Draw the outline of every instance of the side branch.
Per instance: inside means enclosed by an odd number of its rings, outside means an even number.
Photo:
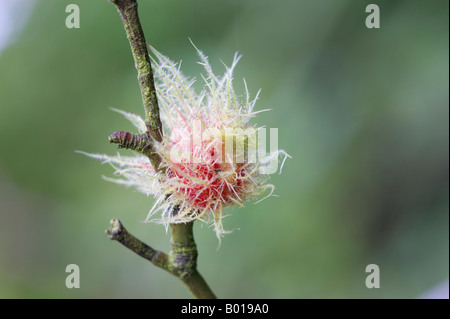
[[[193,222],[182,224],[171,224],[172,237],[171,242],[172,249],[168,255],[163,252],[158,251],[147,245],[129,233],[118,219],[112,219],[110,226],[106,231],[109,238],[117,241],[138,255],[149,261],[156,266],[165,270],[182,280],[196,298],[203,299],[215,299],[216,297],[204,279],[197,270],[197,250],[193,235]]]
[[[138,15],[137,0],[108,0],[115,5],[118,10],[126,32],[127,37],[129,41],[136,68],[138,75],[138,79],[141,93],[145,111],[145,121],[150,138],[155,140],[160,143],[162,139],[162,126],[159,113],[159,109],[154,81],[152,69],[148,52],[147,45]],[[155,153],[150,159],[156,171],[161,161]]]
[[[170,272],[168,265],[168,257],[164,252],[158,251],[147,245],[129,233],[123,226],[119,220],[114,218],[110,223],[110,227],[106,231],[109,238],[117,241],[126,247],[140,256],[146,259],[156,266]]]
[[[121,148],[130,149],[140,153],[149,157],[153,156],[154,154],[152,145],[149,139],[147,134],[134,134],[129,132],[123,131],[118,131],[107,137],[110,143],[118,144],[118,147]]]

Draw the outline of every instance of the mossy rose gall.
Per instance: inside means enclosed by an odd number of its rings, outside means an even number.
[[[216,233],[219,239],[225,232],[222,225],[223,208],[229,206],[243,206],[245,201],[272,195],[274,188],[273,184],[268,184],[267,165],[282,156],[283,160],[279,170],[288,156],[284,151],[272,148],[268,154],[265,149],[265,143],[261,143],[261,128],[249,122],[258,113],[253,110],[258,95],[251,100],[244,80],[243,85],[245,92],[243,100],[237,95],[233,86],[233,71],[240,58],[236,53],[231,67],[225,66],[225,72],[221,77],[214,74],[206,56],[197,49],[201,64],[206,72],[202,77],[205,88],[198,93],[192,88],[195,80],[187,77],[181,72],[180,64],[172,61],[152,48],[154,73],[164,132],[162,141],[148,141],[161,159],[160,165],[154,170],[147,156],[137,153],[133,156],[110,156],[98,154],[85,154],[113,166],[119,178],[106,180],[132,187],[145,194],[155,196],[156,200],[146,219],[167,225],[173,223],[185,223],[197,219],[213,224]],[[117,132],[109,138],[124,143],[121,145],[134,145],[134,149],[143,153],[146,146],[147,127],[144,122],[138,115],[117,110],[134,124],[140,135],[133,136],[123,132]]]

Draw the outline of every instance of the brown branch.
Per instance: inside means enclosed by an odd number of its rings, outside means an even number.
[[[140,256],[148,260],[156,266],[168,271],[168,256],[164,253],[160,251],[155,250],[138,239],[129,233],[123,226],[119,220],[114,218],[110,223],[110,228],[107,229],[106,232],[108,236],[111,240],[115,240],[119,242],[126,247]]]
[[[129,233],[118,219],[112,219],[110,228],[105,231],[111,240],[116,240],[129,249],[158,267],[163,269],[182,280],[196,298],[203,299],[215,299],[216,297],[200,274],[197,270],[197,250],[193,235],[193,222],[182,224],[171,224],[172,237],[171,242],[171,251],[168,255],[163,252],[158,251],[147,245]]]

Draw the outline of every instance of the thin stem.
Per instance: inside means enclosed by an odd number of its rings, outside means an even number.
[[[157,98],[152,69],[148,52],[147,45],[138,15],[138,8],[137,0],[108,0],[115,5],[119,13],[126,32],[127,37],[129,41],[136,68],[138,75],[138,79],[140,88],[145,111],[145,121],[150,139],[159,142],[162,140],[162,124],[160,119],[158,102]],[[161,159],[157,153],[153,152],[148,156],[155,170],[158,170]]]

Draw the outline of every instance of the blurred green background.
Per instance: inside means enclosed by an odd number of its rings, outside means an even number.
[[[279,146],[294,157],[286,162],[282,175],[271,175],[279,196],[232,210],[224,222],[225,229],[240,228],[224,238],[220,250],[213,230],[197,222],[195,233],[199,250],[199,268],[217,295],[224,298],[416,298],[449,278],[449,1],[426,1],[244,0],[140,1],[140,15],[147,41],[174,60],[183,60],[184,73],[200,78],[201,67],[188,37],[208,55],[216,73],[224,72],[220,59],[229,65],[236,50],[243,54],[235,75],[237,89],[243,91],[242,80],[244,76],[253,95],[263,88],[256,109],[270,108],[274,111],[260,114],[254,123],[279,128]],[[131,233],[158,249],[169,250],[169,238],[161,225],[142,224],[154,199],[102,180],[101,175],[112,176],[112,168],[77,154],[73,150],[114,154],[117,148],[107,142],[107,136],[115,130],[132,130],[129,122],[108,110],[108,106],[144,114],[129,45],[115,7],[106,0],[36,1],[24,28],[0,54],[0,298],[185,298],[191,295],[178,280],[105,237],[104,231],[112,217],[119,217]],[[366,289],[365,266],[374,263],[381,268],[381,289]],[[378,3],[381,13],[381,29],[366,29],[366,7],[368,3]],[[81,289],[66,289],[66,265],[74,263],[81,267]],[[65,7],[72,2],[80,6],[81,29],[67,29]]]

